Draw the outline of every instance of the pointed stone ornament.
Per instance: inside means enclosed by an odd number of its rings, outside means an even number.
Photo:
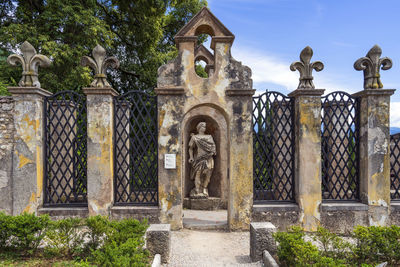
[[[298,89],[315,89],[313,82],[312,70],[314,69],[318,72],[322,70],[323,70],[324,66],[322,62],[320,61],[315,61],[311,63],[310,63],[312,55],[313,55],[313,51],[311,47],[307,46],[302,51],[300,55],[300,61],[293,62],[290,66],[291,71],[295,71],[298,70],[300,74]]]
[[[106,52],[104,48],[100,45],[96,45],[92,52],[93,58],[87,56],[83,56],[81,62],[81,66],[88,66],[93,69],[95,73],[93,82],[89,85],[92,87],[104,88],[111,87],[109,83],[106,78],[107,78],[106,73],[107,68],[110,67],[116,69],[119,67],[119,60],[114,57],[110,57],[106,58]]]
[[[387,57],[380,58],[382,50],[378,45],[374,45],[369,51],[366,56],[358,59],[354,64],[354,68],[359,71],[363,69],[364,77],[364,89],[376,89],[383,88],[383,85],[380,79],[380,68],[382,65],[382,70],[389,70],[392,66],[392,60]]]
[[[37,53],[35,49],[29,42],[25,41],[21,46],[20,50],[22,51],[22,55],[14,54],[10,55],[7,59],[8,64],[15,66],[21,64],[23,70],[21,79],[18,84],[21,87],[35,87],[40,88],[40,83],[38,79],[38,67],[49,67],[51,63],[50,59],[46,56]]]

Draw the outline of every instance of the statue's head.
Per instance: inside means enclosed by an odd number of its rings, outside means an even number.
[[[203,127],[204,127],[205,130],[206,126],[206,123],[205,122],[201,122],[197,124],[196,128],[199,133],[200,128]]]

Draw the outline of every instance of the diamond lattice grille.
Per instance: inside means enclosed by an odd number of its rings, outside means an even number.
[[[293,118],[293,99],[277,92],[267,92],[259,96],[253,97],[253,133],[254,165],[253,169],[254,189],[254,201],[294,201],[293,184],[294,145]]]
[[[393,134],[395,135],[391,135],[390,142],[390,153],[391,157],[390,158],[390,164],[391,189],[390,187],[391,193],[391,199],[394,200],[400,200],[400,134]]]
[[[158,205],[158,170],[157,165],[158,159],[157,148],[157,104],[156,97],[152,96],[140,91],[132,91],[120,96],[114,98],[115,134],[115,200],[116,204]]]
[[[358,156],[359,143],[358,120],[358,100],[347,93],[338,91],[322,97],[322,119],[321,123],[322,137],[321,143],[322,155],[322,189],[323,199],[338,200],[355,200],[359,199],[359,179]]]
[[[86,205],[87,201],[87,133],[86,110],[86,98],[72,91],[63,91],[45,98],[44,104],[45,108],[45,189],[45,195],[44,204],[52,206],[63,205]]]

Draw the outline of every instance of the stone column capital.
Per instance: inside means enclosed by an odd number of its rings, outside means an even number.
[[[110,87],[86,87],[82,89],[85,95],[103,95],[118,96],[119,94],[116,90]]]
[[[8,91],[14,96],[25,95],[34,95],[39,96],[45,98],[43,97],[51,96],[52,94],[52,93],[44,89],[37,87],[7,87]]]
[[[323,95],[325,91],[325,89],[297,89],[288,94],[289,97],[309,96],[317,96],[319,97]]]
[[[367,90],[363,90],[353,94],[352,96],[357,97],[377,96],[389,96],[393,95],[396,90],[397,89],[369,89]]]

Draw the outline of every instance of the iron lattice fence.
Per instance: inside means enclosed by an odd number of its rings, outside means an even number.
[[[395,134],[390,136],[390,169],[391,185],[390,189],[391,195],[391,199],[394,200],[400,200],[400,134]]]
[[[253,98],[253,135],[254,165],[253,169],[254,189],[254,202],[267,201],[294,201],[294,126],[293,119],[294,103],[293,98],[288,97],[278,92],[267,92]]]
[[[63,91],[45,98],[44,103],[45,146],[44,197],[44,206],[87,206],[87,131],[86,108],[86,97],[72,91]]]
[[[158,205],[158,148],[157,137],[158,133],[157,128],[157,101],[156,97],[140,91],[131,91],[123,95],[114,98],[114,110],[115,122],[114,131],[114,176],[115,178],[114,187],[115,205]]]
[[[358,99],[344,92],[338,91],[322,97],[322,112],[321,129],[322,133],[321,137],[322,161],[322,198],[326,200],[359,200],[359,154],[359,109],[358,107],[359,103]]]

